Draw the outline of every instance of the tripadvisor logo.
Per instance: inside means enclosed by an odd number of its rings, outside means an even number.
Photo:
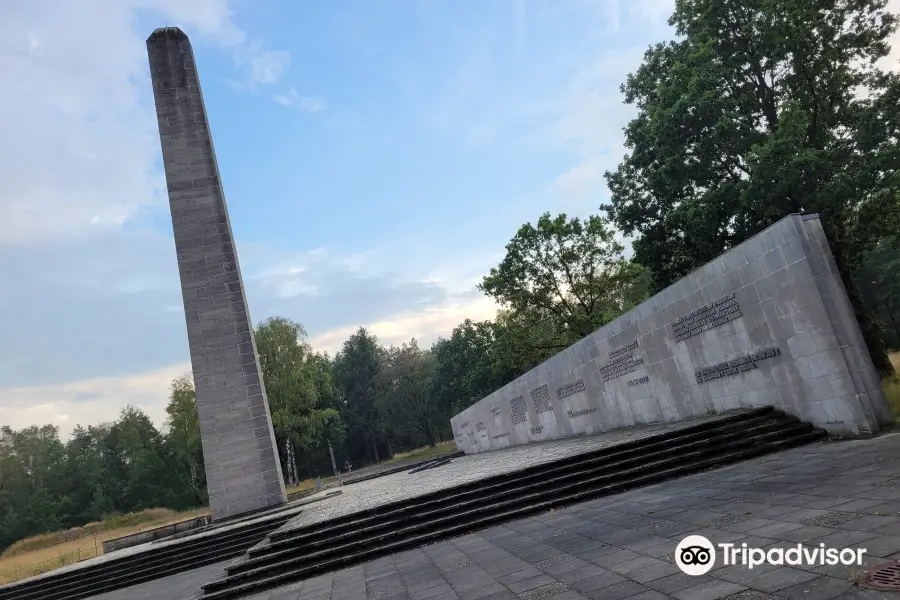
[[[863,564],[864,548],[826,548],[822,542],[817,547],[800,544],[789,548],[752,548],[743,543],[739,546],[733,543],[718,543],[723,566],[743,566],[749,569],[766,564],[778,566],[787,565],[796,566],[801,565],[816,566],[855,565],[859,566]],[[676,565],[686,574],[694,576],[702,575],[710,571],[716,564],[716,549],[712,542],[703,536],[692,535],[685,538],[677,545],[674,557]]]

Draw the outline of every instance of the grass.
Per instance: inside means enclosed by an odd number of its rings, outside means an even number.
[[[425,459],[453,452],[456,448],[455,441],[440,442],[434,447],[428,446],[412,450],[408,452],[394,454],[394,457],[386,462],[397,462],[402,460],[417,459]]]
[[[315,479],[307,479],[300,482],[294,486],[287,488],[287,493],[291,494],[308,490],[315,488]],[[321,478],[321,485],[324,487],[328,483],[336,479],[334,476]]]
[[[26,538],[15,543],[0,554],[0,585],[45,572],[102,554],[102,542],[108,540],[208,514],[208,507],[186,512],[178,512],[167,509],[152,509],[110,517],[101,522],[89,523],[84,526]]]
[[[883,380],[883,386],[888,402],[891,407],[896,423],[900,423],[900,375],[896,375],[894,377]],[[895,352],[890,355],[891,361],[898,374],[900,374],[900,352]]]

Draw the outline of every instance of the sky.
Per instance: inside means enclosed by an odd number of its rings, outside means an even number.
[[[191,367],[144,40],[157,27],[179,25],[194,47],[253,322],[279,314],[303,324],[315,349],[334,353],[353,331],[365,325],[387,345],[414,337],[426,346],[464,320],[491,318],[497,307],[474,287],[499,260],[518,227],[548,211],[585,217],[609,198],[603,175],[624,156],[622,128],[635,113],[623,103],[619,87],[649,45],[673,37],[666,21],[675,3],[664,0],[471,0],[303,2],[280,0],[6,0],[0,8],[5,34],[0,39],[0,338],[0,425],[55,424],[65,437],[73,427],[114,420],[126,404],[136,405],[162,426],[170,382]]]

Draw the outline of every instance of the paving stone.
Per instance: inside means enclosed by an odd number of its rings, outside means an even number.
[[[647,590],[634,596],[628,597],[628,600],[670,600],[671,597],[663,594],[654,590]]]
[[[857,547],[864,547],[867,554],[877,556],[886,557],[900,552],[900,536],[878,536],[859,543]]]
[[[782,589],[807,581],[815,579],[818,575],[797,568],[786,566],[781,566],[773,570],[755,575],[741,581],[741,584],[754,589],[771,592],[776,592]]]
[[[648,587],[665,594],[671,595],[680,590],[712,581],[714,579],[708,575],[692,576],[679,572],[672,575],[644,583]]]
[[[805,519],[803,522],[808,525],[814,525],[826,527],[836,527],[853,520],[866,516],[862,514],[849,512],[838,511],[834,511]]]
[[[781,596],[757,590],[747,589],[727,596],[725,600],[786,600]],[[808,600],[816,600],[811,598]]]
[[[615,553],[607,554],[591,561],[596,564],[610,569],[615,564],[641,557],[641,555],[635,552],[628,550],[621,549]]]
[[[594,600],[620,600],[633,597],[641,593],[649,591],[647,587],[632,581],[626,581],[601,588],[584,594]]]
[[[568,590],[568,587],[559,582],[552,582],[541,586],[526,590],[517,594],[520,600],[546,600],[562,593]]]
[[[854,585],[846,579],[841,579],[822,576],[779,590],[778,595],[789,600],[830,600],[850,590]]]
[[[646,556],[639,556],[635,558],[609,565],[607,568],[612,571],[633,579],[629,574],[634,572],[653,567],[659,567],[669,565],[666,562]]]
[[[557,582],[550,575],[542,574],[537,576],[517,581],[503,584],[510,590],[518,594],[526,591],[548,585]]]
[[[744,587],[727,581],[709,581],[704,583],[679,590],[672,594],[675,599],[682,600],[718,600],[745,589]]]

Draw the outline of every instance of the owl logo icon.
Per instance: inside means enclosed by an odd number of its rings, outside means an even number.
[[[685,538],[677,545],[674,556],[676,565],[687,575],[696,576],[702,575],[710,571],[715,563],[715,550],[713,544],[704,536],[692,535]]]

